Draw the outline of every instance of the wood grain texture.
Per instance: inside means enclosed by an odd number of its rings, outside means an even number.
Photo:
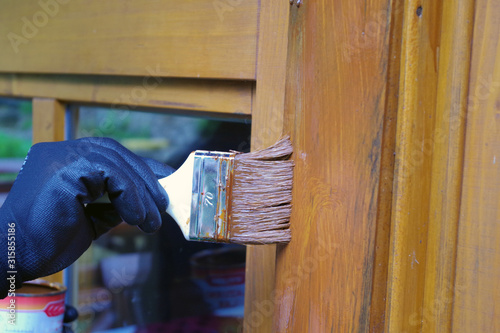
[[[51,99],[34,98],[32,103],[33,121],[33,144],[40,142],[60,141],[64,140],[64,128],[65,106],[59,101]]]
[[[136,109],[142,107],[167,108],[181,110],[212,112],[234,115],[247,115],[251,114],[253,82],[245,81],[234,81],[187,79],[176,79],[161,77],[161,70],[156,68],[149,75],[142,77],[121,77],[86,75],[47,75],[25,74],[0,74],[0,94],[5,96],[54,98],[70,102],[109,104],[112,108]]]
[[[453,318],[452,332],[500,332],[500,16],[500,0],[478,0],[476,3],[470,77],[470,87],[468,97],[466,135],[462,195],[458,235],[456,274],[454,289]]]
[[[40,142],[60,141],[64,140],[64,126],[65,106],[57,100],[51,99],[46,99],[34,98],[32,102],[33,124],[33,144]],[[55,274],[42,278],[48,281],[62,283],[63,281],[63,272],[61,271]]]
[[[400,68],[404,3],[400,1],[392,1],[392,7],[390,15],[390,31],[389,54],[387,64],[387,83],[383,134],[382,135],[380,163],[380,183],[378,191],[378,200],[376,230],[375,250],[373,262],[373,279],[370,316],[370,332],[382,332],[384,328],[385,316],[390,240],[392,205],[392,197],[393,191],[396,136],[396,129],[398,105]]]
[[[416,332],[421,330],[421,313],[425,276],[428,221],[430,204],[429,200],[431,187],[432,149],[437,92],[439,52],[441,28],[442,2],[409,0],[404,2],[403,31],[397,128],[396,156],[390,243],[385,332]]]
[[[157,1],[139,0],[128,1],[112,0],[105,1],[93,0],[30,0],[24,1],[4,0],[0,13],[0,51],[0,72],[23,73],[57,73],[76,74],[148,75],[148,67],[160,66],[166,76],[175,77],[242,79],[255,79],[257,20],[258,1],[228,1],[222,0],[208,1],[196,0],[186,1],[164,0]]]
[[[349,1],[309,1],[298,7],[293,7],[290,25],[289,55],[286,90],[285,117],[285,131],[290,133],[293,141],[295,166],[293,197],[292,225],[292,241],[287,247],[280,248],[277,255],[274,332],[365,332],[369,330],[374,272],[373,265],[379,203],[382,146],[387,93],[387,66],[389,53],[391,1],[380,0],[367,2]]]
[[[289,14],[290,6],[286,1],[261,0],[259,11],[259,33],[256,86],[252,114],[251,148],[254,150],[268,147],[276,142],[283,134],[283,126],[287,56]],[[247,251],[245,295],[245,306],[244,329],[245,333],[271,333],[273,328],[275,273],[276,245],[266,246],[248,246]]]
[[[424,295],[423,305],[418,320],[422,322],[422,332],[451,332],[452,307],[457,243],[457,233],[461,195],[466,112],[470,65],[470,47],[472,40],[472,30],[474,19],[474,0],[444,1],[439,54],[439,67],[434,134],[431,141],[427,140],[432,146],[432,164],[431,173],[427,178],[431,178],[430,208],[428,224]]]

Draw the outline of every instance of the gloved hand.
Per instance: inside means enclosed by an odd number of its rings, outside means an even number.
[[[166,212],[168,201],[167,194],[156,179],[171,175],[173,169],[156,161],[140,158],[112,139],[104,138],[84,138],[77,140],[36,144],[30,150],[14,184],[6,200],[0,210],[0,298],[4,298],[8,289],[7,283],[8,271],[17,271],[15,282],[18,288],[25,281],[52,274],[65,268],[78,259],[96,238],[122,221],[135,225],[147,232],[155,232],[161,225],[162,217]],[[99,198],[107,192],[115,212],[88,204]],[[16,254],[8,258],[8,252]]]

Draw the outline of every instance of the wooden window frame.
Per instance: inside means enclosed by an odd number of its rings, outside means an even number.
[[[33,143],[64,140],[65,120],[65,109],[73,104],[105,105],[118,108],[153,110],[157,112],[174,112],[184,114],[230,118],[252,118],[252,149],[263,148],[272,144],[283,135],[283,127],[289,15],[290,5],[269,0],[235,3],[218,8],[216,3],[202,1],[190,3],[193,11],[200,11],[199,15],[217,15],[222,31],[227,31],[232,44],[210,53],[210,57],[216,60],[210,67],[200,68],[192,65],[200,61],[181,53],[177,62],[182,61],[177,68],[163,58],[149,56],[142,60],[139,54],[128,68],[129,62],[116,62],[110,57],[117,52],[111,49],[110,54],[96,53],[108,61],[107,66],[101,64],[82,67],[81,63],[75,63],[79,58],[47,62],[47,58],[37,59],[27,67],[22,63],[28,59],[35,59],[35,55],[51,52],[40,37],[41,43],[34,38],[26,45],[18,45],[30,49],[23,59],[12,53],[0,57],[0,96],[32,99],[33,105]],[[246,296],[245,315],[253,313],[252,304],[267,297],[274,287],[274,277],[276,246],[250,246],[247,253]],[[6,33],[20,27],[15,17],[27,17],[40,11],[36,1],[19,6],[13,1],[11,10],[2,11],[9,14],[0,30]],[[244,62],[236,53],[234,66],[224,60],[224,54],[231,50],[243,48],[247,54]],[[250,327],[260,332],[272,331],[272,316],[267,316],[264,322]],[[248,15],[256,14],[255,23],[259,25],[252,31],[251,24],[244,23],[246,31],[240,32],[241,21],[248,21]],[[55,32],[56,45],[52,52],[65,49],[64,38]],[[107,45],[97,39],[84,42],[90,47],[107,49]],[[66,24],[68,29],[72,29],[71,22],[65,22],[61,16],[54,17],[57,26]],[[55,282],[63,282],[63,272],[45,278]],[[98,28],[111,31],[112,24],[100,21]],[[75,1],[76,6],[83,6],[82,11],[89,10],[87,2]],[[155,31],[152,37],[161,43],[161,31]],[[130,44],[138,43],[137,36],[131,36]],[[98,8],[100,1],[93,1],[90,6]],[[11,49],[3,39],[4,48]],[[148,13],[141,12],[145,19]],[[198,32],[193,32],[194,41]]]
[[[213,68],[200,66],[206,59],[186,56],[186,50],[179,49],[179,67],[172,66],[161,53],[140,57],[142,50],[133,49],[138,58],[114,62],[115,49],[98,54],[103,63],[90,64],[87,72],[81,63],[51,63],[34,57],[59,51],[43,45],[43,37],[24,46],[40,47],[27,53],[34,61],[27,70],[21,66],[26,59],[0,55],[0,96],[33,98],[34,141],[62,140],[64,107],[74,102],[159,110],[168,108],[195,115],[252,118],[252,150],[269,146],[285,133],[291,135],[294,148],[295,172],[291,243],[286,246],[248,246],[247,259],[244,331],[249,332],[406,332],[466,330],[479,331],[496,324],[486,313],[485,304],[469,310],[467,306],[489,297],[487,289],[461,289],[461,282],[478,279],[491,289],[495,287],[500,251],[484,247],[489,240],[484,234],[498,235],[498,209],[492,199],[500,197],[497,169],[486,163],[483,156],[494,154],[494,148],[487,141],[499,144],[497,132],[483,123],[487,116],[498,120],[498,49],[490,48],[499,38],[497,20],[488,12],[500,6],[500,0],[452,0],[443,2],[422,0],[326,1],[281,1],[269,0],[214,2],[198,1],[190,2],[198,18],[206,14],[219,22],[202,19],[209,31],[218,31],[217,43],[209,53]],[[473,264],[485,258],[491,261],[491,275],[473,270]],[[151,32],[151,38],[159,44],[176,36],[173,32]],[[212,48],[200,35],[201,29],[191,31],[189,42]],[[14,10],[19,15],[33,12],[34,0]],[[10,19],[0,34],[18,29],[19,21]],[[82,45],[106,48],[107,44],[93,37]],[[167,69],[155,77],[147,67],[156,63]],[[226,53],[240,46],[236,58],[243,53],[241,64],[231,55],[225,63]],[[482,189],[489,193],[483,207],[473,197],[483,195]],[[112,26],[97,18],[99,28],[113,32]],[[479,88],[489,89],[478,101],[474,99]],[[485,221],[476,228],[474,216],[484,216]],[[131,48],[141,43],[137,36],[131,36]],[[175,43],[164,46],[167,51],[176,53]],[[140,10],[138,16],[147,20],[148,13]],[[494,74],[486,88],[483,80]],[[477,251],[473,253],[466,248],[472,244]],[[478,151],[483,159],[475,165]],[[167,0],[173,7],[180,2]],[[74,0],[77,6],[82,6],[82,0]],[[216,13],[213,4],[222,5]],[[93,0],[91,8],[101,2]]]

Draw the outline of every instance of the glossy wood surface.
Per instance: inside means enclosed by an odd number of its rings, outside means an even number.
[[[387,284],[390,242],[391,219],[392,213],[392,202],[394,175],[397,118],[399,95],[399,87],[403,17],[404,3],[400,1],[393,1],[390,16],[390,41],[387,68],[387,78],[386,101],[382,139],[381,143],[382,147],[380,160],[381,166],[379,182],[376,230],[375,249],[373,261],[373,271],[372,300],[370,314],[370,332],[380,332],[384,329],[386,305]]]
[[[258,58],[256,88],[252,113],[252,129],[251,146],[252,150],[265,148],[275,143],[283,134],[283,112],[285,100],[285,87],[287,55],[289,14],[290,6],[287,2],[280,2],[273,0],[261,0],[260,4]],[[276,250],[275,244],[265,246],[248,246],[246,268],[244,333],[262,333],[273,332],[273,326],[275,278]]]
[[[394,180],[390,237],[389,265],[387,283],[385,332],[412,332],[421,328],[418,315],[422,305],[425,279],[425,257],[427,249],[427,236],[431,182],[430,173],[432,165],[432,136],[434,129],[436,100],[437,96],[438,69],[442,7],[442,2],[408,0],[404,2],[399,95],[396,142]]]
[[[40,142],[45,142],[60,141],[64,140],[64,133],[65,105],[56,100],[50,99],[33,98],[32,102],[33,124],[33,144]],[[43,278],[44,280],[61,283],[63,282],[63,272],[61,271]]]
[[[426,258],[424,295],[423,304],[417,315],[410,318],[410,324],[422,323],[421,332],[451,332],[453,289],[455,278],[458,221],[459,217],[463,170],[465,129],[470,68],[472,33],[474,18],[474,0],[443,1],[442,25],[439,52],[439,69],[435,115],[434,135],[426,138],[425,144],[432,144],[432,163],[431,172],[428,176],[431,180]],[[418,328],[420,324],[412,326]]]
[[[165,108],[186,114],[252,118],[251,149],[268,147],[284,134],[290,134],[294,145],[295,175],[292,220],[292,242],[286,246],[248,246],[246,281],[244,332],[494,332],[500,328],[500,169],[500,15],[500,0],[431,0],[311,1],[290,5],[288,1],[133,1],[128,4],[116,0],[87,2],[58,0],[60,9],[27,43],[19,44],[19,54],[12,56],[8,39],[0,42],[0,95],[33,98],[34,142],[63,140],[64,103],[96,103],[127,108]],[[20,32],[23,17],[30,19],[41,9],[37,1],[16,2],[9,0],[3,4],[13,10],[0,12],[0,33]],[[61,272],[48,279],[61,282]],[[129,26],[118,24],[127,18]]]
[[[470,86],[467,101],[467,120],[465,140],[465,157],[459,226],[456,266],[456,280],[454,286],[454,294],[452,332],[500,332],[500,15],[500,0],[478,0],[476,4],[470,78]]]
[[[383,132],[386,113],[387,69],[389,51],[391,2],[381,0],[362,3],[351,1],[311,1],[293,7],[291,16],[285,111],[285,130],[291,134],[294,146],[295,173],[293,194],[292,229],[292,242],[287,246],[279,249],[277,256],[274,327],[272,332],[365,332],[369,330],[374,272],[373,264],[378,215]]]
[[[152,74],[142,77],[132,77],[128,76],[112,77],[107,76],[57,75],[15,74],[0,74],[0,95],[20,97],[29,97],[54,98],[75,103],[93,103],[106,104],[114,108],[120,108],[131,110],[147,107],[176,109],[176,110],[212,112],[229,116],[243,116],[251,113],[254,82],[244,81],[208,80],[192,79],[174,79],[161,76],[161,71],[154,70]]]
[[[149,68],[160,67],[165,76],[177,77],[242,79],[255,79],[255,71],[257,39],[257,19],[258,1],[210,1],[196,0],[186,1],[164,0],[157,1],[139,0],[128,1],[114,0],[101,1],[97,0],[24,0],[3,0],[0,13],[0,72],[25,73],[105,74],[110,75],[149,75]]]

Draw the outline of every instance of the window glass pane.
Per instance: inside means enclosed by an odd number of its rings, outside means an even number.
[[[0,98],[0,206],[3,202],[7,194],[21,167],[25,157],[32,143],[32,116],[31,101],[15,99]]]
[[[168,218],[157,233],[150,235],[123,223],[98,239],[79,261],[78,266],[79,283],[78,298],[79,318],[76,332],[95,332],[127,327],[132,332],[183,332],[209,332],[236,331],[240,324],[243,314],[245,247],[241,246],[191,242],[186,241],[173,219]],[[153,158],[175,168],[179,167],[191,151],[198,149],[226,151],[232,150],[249,151],[250,123],[234,122],[167,114],[85,107],[80,107],[76,137],[101,136],[114,138],[138,155]]]

